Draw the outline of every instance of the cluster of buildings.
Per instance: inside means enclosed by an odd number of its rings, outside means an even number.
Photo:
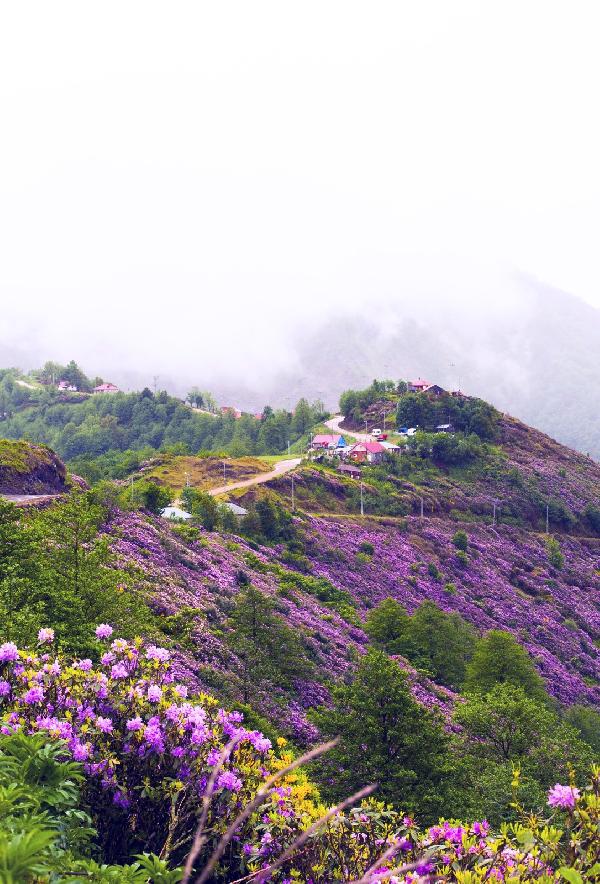
[[[93,394],[114,393],[120,392],[118,387],[111,383],[103,383],[93,388]],[[57,390],[64,392],[78,392],[78,387],[65,380],[60,380],[57,384]]]
[[[330,455],[336,455],[346,462],[355,463],[365,463],[374,464],[381,463],[387,453],[400,453],[400,446],[386,441],[360,441],[352,445],[347,445],[344,435],[336,434],[320,434],[313,437],[311,444],[312,452],[326,452]]]

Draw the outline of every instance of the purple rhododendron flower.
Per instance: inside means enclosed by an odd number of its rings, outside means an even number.
[[[111,678],[116,679],[122,679],[127,677],[129,673],[126,666],[122,663],[117,663],[111,667]]]
[[[95,633],[97,638],[101,639],[105,639],[110,637],[113,633],[113,629],[110,625],[106,624],[99,624],[96,628]]]
[[[11,688],[10,683],[4,680],[0,680],[0,697],[7,696],[10,692]]]
[[[78,662],[77,667],[82,671],[86,672],[91,670],[93,666],[92,662],[89,658],[85,658]]]
[[[157,685],[151,685],[148,687],[147,694],[148,699],[152,702],[159,702],[162,697],[162,689]]]
[[[44,699],[44,689],[40,686],[34,686],[28,690],[22,698],[24,702],[28,704],[32,704],[40,702]]]
[[[17,645],[12,642],[6,642],[0,646],[0,662],[10,662],[14,661],[18,659],[18,650]]]
[[[224,789],[235,792],[239,791],[242,786],[242,781],[230,770],[219,775],[216,785],[218,789]]]
[[[98,716],[96,720],[96,727],[104,733],[109,733],[113,731],[113,724],[110,718]]]
[[[78,741],[77,741],[71,746],[71,750],[74,760],[79,761],[84,761],[89,758],[90,752],[89,746]]]
[[[154,660],[161,662],[168,662],[170,658],[170,652],[164,648],[152,645],[147,648],[146,653],[147,659]]]
[[[135,718],[130,719],[126,722],[126,726],[127,730],[132,731],[136,731],[140,730],[143,726],[143,722],[140,716],[136,716]]]
[[[548,794],[548,804],[553,807],[565,809],[573,809],[580,794],[579,789],[569,786],[562,785],[557,783],[550,790]]]
[[[49,628],[41,628],[38,632],[37,638],[39,643],[50,643],[54,640],[55,634],[53,629]]]

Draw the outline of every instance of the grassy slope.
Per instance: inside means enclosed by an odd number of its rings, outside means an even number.
[[[142,474],[148,478],[153,478],[173,489],[180,492],[188,482],[191,486],[202,490],[223,485],[223,475],[227,483],[249,478],[260,473],[267,472],[272,468],[261,458],[253,457],[232,458],[184,456],[164,456],[157,463],[153,463]],[[222,470],[225,463],[225,472]]]

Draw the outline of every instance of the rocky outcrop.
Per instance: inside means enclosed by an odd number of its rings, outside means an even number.
[[[66,467],[58,456],[47,447],[22,441],[0,440],[0,494],[13,495],[37,495],[62,493],[68,488]]]

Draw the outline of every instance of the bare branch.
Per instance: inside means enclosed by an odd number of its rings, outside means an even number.
[[[203,796],[203,807],[201,817],[196,830],[193,843],[185,863],[182,884],[187,884],[191,876],[194,863],[203,846],[205,841],[204,834],[204,829],[215,788],[216,780],[223,767],[224,764],[241,738],[240,736],[234,736],[230,741],[223,749],[220,755],[217,763],[213,769]]]
[[[251,815],[262,802],[269,796],[271,788],[277,780],[286,775],[298,767],[327,752],[339,742],[339,737],[329,742],[321,745],[296,759],[286,767],[276,772],[270,777],[265,782],[257,791],[255,798],[250,802],[246,806],[228,828],[222,837],[202,872],[196,880],[196,884],[203,884],[207,881],[236,831]],[[187,879],[183,879],[182,884],[186,884]]]
[[[266,869],[263,869],[256,879],[257,884],[263,884],[274,870],[281,866],[326,822],[332,817],[336,815],[347,807],[372,793],[378,787],[375,785],[370,785],[362,789],[345,799],[329,811],[298,836],[295,840],[277,860]]]

